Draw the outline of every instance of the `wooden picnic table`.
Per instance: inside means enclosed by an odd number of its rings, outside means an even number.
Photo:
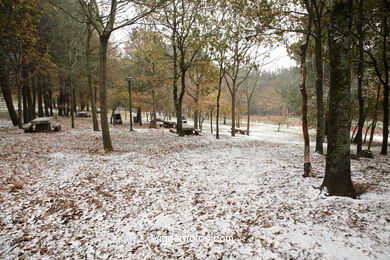
[[[61,130],[61,126],[60,121],[58,121],[52,117],[39,117],[32,120],[32,121],[28,123],[23,125],[23,128],[25,132],[43,132],[50,131],[52,130],[57,132]]]
[[[200,131],[200,130],[190,126],[183,126],[182,129],[183,127],[183,131],[185,135],[193,135],[191,134],[199,135]]]
[[[32,126],[35,126],[35,130],[36,132],[49,131],[51,130],[52,117],[37,117],[31,121]]]
[[[81,112],[77,112],[76,117],[90,117],[92,116],[88,113],[84,111],[79,111]]]
[[[176,128],[176,122],[172,121],[163,121],[163,127],[166,128]]]
[[[245,135],[249,134],[248,133],[248,131],[244,129],[235,128],[235,133],[239,133]]]

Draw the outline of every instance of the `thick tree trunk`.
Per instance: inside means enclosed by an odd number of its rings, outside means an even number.
[[[330,74],[330,86],[329,123],[332,127],[328,131],[328,147],[327,151],[325,176],[321,188],[326,187],[329,195],[342,196],[346,196],[356,198],[356,192],[352,183],[351,177],[350,158],[350,133],[351,95],[350,55],[351,43],[352,8],[352,0],[336,0],[331,12],[329,31]]]
[[[195,104],[194,113],[194,128],[199,128],[199,121],[198,123],[199,119],[198,121],[199,117],[199,113],[198,106],[199,105]]]
[[[360,0],[359,5],[359,14],[357,30],[358,34],[359,47],[359,61],[357,70],[358,90],[359,111],[358,128],[356,136],[357,150],[357,155],[361,154],[362,150],[363,138],[363,131],[365,119],[364,99],[363,94],[363,77],[364,72],[363,68],[364,60],[363,46],[364,42],[363,23],[363,0]]]
[[[137,109],[137,119],[140,126],[142,126],[142,111],[140,106],[138,106]]]
[[[0,84],[2,92],[4,99],[5,100],[9,115],[13,125],[16,126],[18,125],[18,117],[15,109],[13,104],[12,95],[9,84],[8,76],[4,70],[3,69],[2,65],[0,65]]]
[[[101,35],[100,37],[99,60],[99,72],[100,94],[100,99],[101,121],[101,125],[103,142],[103,146],[105,151],[113,151],[110,134],[108,121],[107,116],[108,111],[107,110],[107,96],[106,92],[107,78],[107,54],[108,42],[109,36]]]

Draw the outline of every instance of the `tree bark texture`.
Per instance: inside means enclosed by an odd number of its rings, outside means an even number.
[[[350,156],[350,126],[351,104],[351,86],[350,63],[351,36],[352,16],[352,0],[334,0],[330,18],[329,31],[330,74],[330,89],[329,118],[328,147],[327,151],[325,176],[321,188],[326,187],[329,195],[333,196],[346,196],[356,198],[356,192],[352,183],[351,177]]]

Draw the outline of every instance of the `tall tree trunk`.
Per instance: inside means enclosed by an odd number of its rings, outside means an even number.
[[[49,108],[50,112],[49,110],[50,113],[50,116],[53,116],[53,101],[51,88],[49,86],[48,93]]]
[[[322,31],[321,20],[318,16],[315,25],[315,56],[316,78],[316,90],[317,112],[317,119],[316,142],[316,146],[315,151],[320,154],[323,154],[323,147],[325,127],[324,114],[323,88],[323,78],[322,55]]]
[[[107,54],[108,42],[109,36],[101,35],[100,37],[99,60],[99,70],[100,92],[100,98],[101,120],[101,125],[103,141],[104,151],[112,151],[113,149],[112,145],[111,140],[107,115],[108,111],[107,110],[107,97],[106,91],[107,79]]]
[[[157,128],[156,115],[157,111],[156,109],[156,105],[155,88],[153,81],[151,84],[152,86],[152,104],[153,116],[151,116],[150,123],[150,128]]]
[[[31,111],[31,113],[32,119],[37,117],[36,110],[36,99],[37,89],[36,74],[34,75],[34,69],[31,69],[31,75],[33,75],[31,78],[31,82],[32,96]]]
[[[69,81],[71,97],[71,128],[75,128],[75,118],[74,120],[75,114],[75,99],[74,88],[73,84],[72,71],[70,71]]]
[[[195,102],[194,113],[194,128],[199,128],[199,110],[197,102]]]
[[[86,58],[87,74],[88,82],[89,100],[91,105],[92,115],[93,127],[93,131],[99,131],[99,127],[97,117],[96,105],[96,101],[95,90],[93,86],[92,74],[91,61],[91,38],[93,30],[90,24],[87,24],[87,31],[86,52]]]
[[[364,60],[363,44],[364,44],[363,21],[364,17],[363,16],[363,0],[359,0],[359,13],[357,31],[358,35],[359,47],[358,45],[359,51],[359,59],[357,71],[358,89],[359,112],[358,128],[356,136],[357,150],[357,155],[361,154],[362,150],[363,138],[363,131],[365,119],[364,99],[363,94],[363,80],[364,72],[363,68]]]
[[[180,73],[181,85],[181,89],[180,94],[178,100],[178,105],[176,113],[177,119],[177,132],[179,136],[183,136],[185,135],[183,130],[182,115],[182,105],[186,87],[186,77],[185,58],[185,52],[183,48],[181,48],[180,51]]]
[[[142,126],[142,111],[140,106],[138,106],[137,109],[137,119],[140,126]]]
[[[383,44],[382,54],[384,69],[384,88],[383,92],[384,96],[383,103],[383,138],[382,142],[381,155],[387,155],[387,151],[389,132],[389,92],[390,88],[389,83],[389,73],[387,55],[388,50],[387,49],[388,24],[388,17],[384,16],[382,23]]]
[[[9,84],[8,76],[4,69],[2,65],[0,65],[0,84],[2,92],[4,99],[5,100],[9,115],[13,125],[16,126],[18,125],[18,117],[15,109],[13,104],[12,95]]]
[[[210,111],[210,122],[211,130],[211,134],[213,134],[213,109],[211,106]]]
[[[23,93],[22,91],[23,97],[23,119],[24,123],[27,123],[31,121],[30,107],[29,106],[31,102],[30,102],[29,83],[28,76],[29,78],[28,68],[27,70],[26,65],[24,65],[22,69],[22,77]]]
[[[22,77],[20,71],[18,71],[16,77],[17,77],[16,82],[17,80],[17,86],[18,104],[18,125],[21,130],[23,127],[23,116],[22,99],[22,95],[23,90],[22,81]]]
[[[39,117],[43,117],[43,98],[42,83],[43,85],[42,78],[42,77],[39,73],[38,80],[38,87],[37,92],[38,98],[37,96],[38,110],[38,115]]]
[[[330,105],[329,122],[331,126],[328,133],[328,147],[327,151],[325,176],[321,188],[326,187],[329,195],[342,196],[346,196],[356,198],[356,192],[352,183],[351,177],[350,158],[350,123],[349,121],[351,113],[351,86],[350,63],[351,36],[352,16],[352,0],[334,0],[330,18],[329,33],[330,71]]]
[[[232,99],[232,109],[231,113],[232,118],[231,127],[231,136],[234,137],[235,135],[235,131],[236,127],[235,122],[236,124],[236,95],[235,88],[235,84],[233,81],[233,89],[231,97]]]
[[[248,110],[247,115],[247,134],[249,137],[250,123],[250,98],[247,103],[247,112]]]
[[[220,76],[218,86],[217,101],[216,108],[217,106],[216,117],[216,139],[218,139],[220,138],[219,127],[220,109],[220,100],[221,94],[222,82],[222,78],[220,74]]]
[[[301,79],[300,84],[300,90],[302,97],[302,129],[304,140],[304,172],[303,177],[312,177],[311,155],[310,154],[310,140],[308,130],[307,104],[306,79],[306,75],[307,71],[306,66],[306,56],[307,48],[309,43],[311,31],[311,19],[308,26],[306,39],[304,44],[301,45],[300,60]]]
[[[48,91],[48,84],[46,79],[45,78],[43,85],[43,92],[44,108],[44,113],[46,117],[50,116],[49,109]]]

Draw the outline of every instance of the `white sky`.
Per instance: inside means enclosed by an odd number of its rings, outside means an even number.
[[[287,68],[292,67],[297,65],[295,61],[288,56],[286,49],[284,46],[280,46],[275,49],[271,51],[270,58],[269,57],[270,63],[264,66],[264,70],[267,71],[273,71],[282,68]]]
[[[284,46],[280,46],[271,50],[270,56],[267,60],[267,64],[262,68],[266,71],[274,71],[278,69],[292,67],[297,65],[295,61],[291,59],[288,55],[285,47]],[[129,32],[129,28],[123,28],[114,32],[111,39],[114,42],[121,43],[122,47],[123,45],[128,39]]]

